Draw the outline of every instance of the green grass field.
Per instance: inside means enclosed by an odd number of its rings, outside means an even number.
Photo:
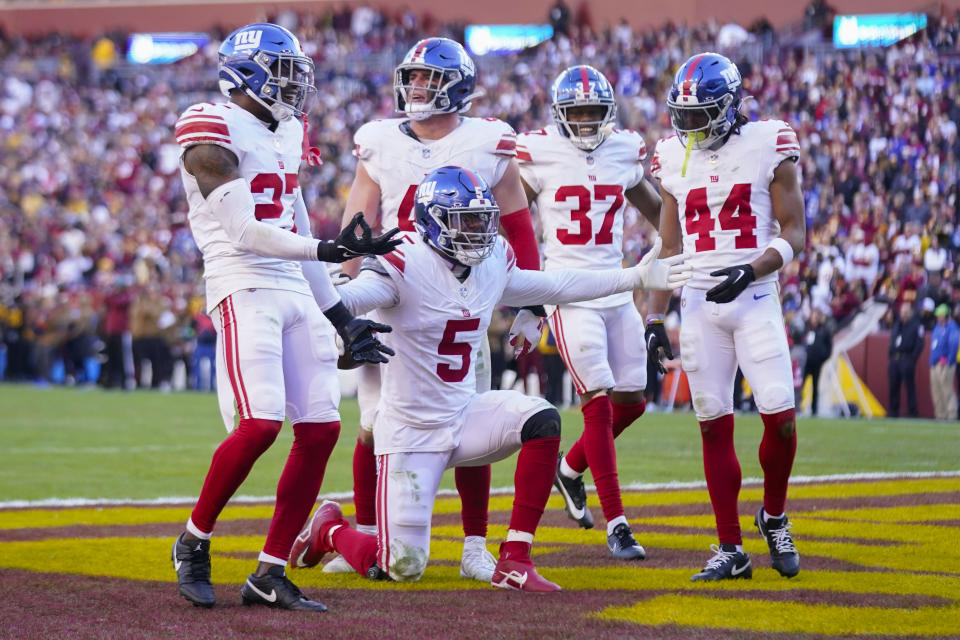
[[[0,501],[82,498],[93,499],[144,499],[197,496],[213,450],[225,436],[213,394],[136,392],[130,393],[7,385],[0,385]],[[799,448],[793,475],[817,475],[874,472],[946,471],[960,469],[960,428],[959,424],[916,420],[853,420],[803,419],[799,425]],[[702,481],[700,442],[696,421],[690,413],[652,414],[643,417],[617,440],[621,484]],[[356,401],[346,399],[341,406],[344,429],[328,467],[323,493],[348,492],[352,486],[351,469],[357,417]],[[255,468],[238,493],[250,496],[272,496],[293,435],[288,426]],[[762,475],[756,453],[762,428],[757,415],[738,417],[737,444],[745,479]],[[580,411],[563,412],[564,448],[568,447],[583,430]],[[512,487],[513,458],[494,465],[493,487]],[[452,489],[452,473],[442,486]]]

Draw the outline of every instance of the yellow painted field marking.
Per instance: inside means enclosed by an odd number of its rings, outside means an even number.
[[[928,636],[954,634],[960,629],[960,607],[925,607],[913,610],[872,607],[844,607],[828,605],[809,605],[786,602],[773,602],[739,599],[715,599],[697,596],[677,595],[665,595],[641,602],[629,607],[611,607],[594,616],[601,619],[628,621],[643,625],[672,625],[778,633],[801,633],[822,634],[834,637],[858,634],[868,634],[898,636]]]

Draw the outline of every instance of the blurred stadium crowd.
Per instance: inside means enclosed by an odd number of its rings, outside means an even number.
[[[178,386],[208,387],[214,333],[202,309],[201,261],[189,231],[172,127],[181,111],[194,102],[216,100],[216,51],[221,33],[200,53],[169,66],[132,66],[120,60],[126,34],[110,34],[88,42],[55,35],[28,40],[0,34],[0,331],[0,379],[87,383],[130,388],[139,382],[168,389],[174,370],[181,372]],[[624,22],[608,28],[592,29],[587,15],[574,16],[552,40],[514,56],[476,60],[486,98],[476,101],[471,115],[502,117],[520,132],[549,124],[549,82],[565,66],[589,62],[607,74],[618,90],[622,125],[642,132],[651,151],[658,138],[672,133],[663,102],[673,71],[692,51],[720,49],[740,64],[751,118],[779,117],[793,124],[801,143],[803,184],[808,222],[808,250],[782,272],[784,313],[802,371],[803,345],[812,341],[810,318],[819,310],[833,329],[846,323],[869,298],[893,303],[883,323],[892,327],[903,302],[921,311],[944,305],[960,321],[960,196],[960,14],[933,17],[926,31],[887,49],[840,51],[820,42],[789,39],[760,22],[731,49],[719,46],[720,25],[671,26],[639,31]],[[317,236],[332,237],[339,228],[343,204],[354,170],[352,134],[364,121],[393,115],[392,69],[408,47],[424,35],[445,35],[462,41],[462,26],[441,24],[408,11],[395,16],[364,7],[311,16],[288,13],[266,17],[295,31],[317,64],[318,101],[309,119],[309,142],[321,149],[324,165],[302,169],[301,183]],[[634,262],[652,243],[653,230],[633,211],[628,212],[625,236],[627,259]],[[539,355],[520,365],[520,373],[554,371],[542,384],[556,397],[556,361],[546,343]],[[493,332],[506,331],[505,323],[494,323]]]

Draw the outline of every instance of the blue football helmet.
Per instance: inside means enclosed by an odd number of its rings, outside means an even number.
[[[270,111],[273,117],[279,121],[294,116],[300,119],[309,109],[308,101],[316,91],[314,84],[314,62],[304,54],[298,39],[288,30],[277,25],[266,23],[255,23],[237,29],[224,40],[219,50],[219,86],[222,93],[229,97],[231,90],[240,90]]]
[[[476,69],[474,63],[461,45],[451,39],[436,37],[421,40],[409,50],[395,71],[394,88],[396,110],[404,113],[413,120],[423,120],[440,113],[467,112],[472,100],[482,94],[476,91]],[[412,70],[426,70],[431,72],[426,84],[416,84],[409,79]],[[420,91],[421,97],[411,99],[414,91]]]
[[[417,190],[415,200],[415,227],[426,243],[444,255],[463,265],[477,265],[492,253],[498,234],[500,211],[489,187],[481,177],[469,170],[454,166],[445,166],[433,171],[424,178]]]
[[[724,138],[736,124],[740,105],[741,75],[736,65],[727,58],[715,53],[707,52],[693,56],[678,69],[667,98],[667,104],[673,126],[678,136],[686,146],[691,139],[695,149],[708,149]]]
[[[604,75],[596,69],[586,64],[567,68],[555,79],[551,91],[551,111],[560,133],[568,137],[575,146],[586,151],[591,151],[600,145],[614,127],[617,111],[613,87]],[[572,120],[570,116],[573,109],[595,111],[597,115],[588,120]]]

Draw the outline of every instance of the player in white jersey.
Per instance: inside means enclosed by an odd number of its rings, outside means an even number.
[[[464,117],[473,99],[477,97],[475,65],[460,44],[445,38],[425,38],[411,48],[395,71],[394,90],[397,111],[404,113],[404,118],[378,120],[365,124],[355,134],[356,173],[344,212],[360,210],[373,217],[378,213],[382,227],[398,226],[405,231],[413,231],[415,190],[427,173],[445,165],[469,166],[491,185],[495,196],[508,214],[501,218],[501,226],[517,255],[520,268],[540,269],[538,249],[516,163],[516,134],[510,126],[498,119]],[[364,530],[375,531],[376,468],[371,435],[380,393],[380,373],[378,367],[360,367],[358,397],[361,412],[359,436],[354,454],[354,498],[357,524]],[[490,472],[489,467],[456,469],[456,484],[461,496],[465,539],[461,567],[462,576],[489,582],[495,562],[485,549]],[[540,320],[529,311],[521,311],[510,336],[515,340],[524,340],[514,334],[525,328],[533,345],[539,337]],[[483,345],[477,361],[479,390],[490,389],[490,362],[488,345]],[[331,572],[352,570],[337,557],[324,570]],[[354,276],[360,264],[347,265],[347,272]]]
[[[373,337],[372,331],[389,331],[389,327],[353,317],[341,302],[320,261],[341,262],[359,255],[390,252],[398,242],[388,234],[374,239],[359,213],[335,241],[318,241],[311,236],[306,208],[297,183],[304,134],[300,121],[313,88],[313,62],[304,55],[294,34],[276,25],[257,22],[229,34],[220,48],[220,86],[229,103],[196,105],[187,109],[177,122],[175,134],[181,149],[181,175],[188,200],[191,230],[203,255],[207,310],[216,324],[218,396],[229,435],[217,448],[197,502],[171,553],[181,595],[197,606],[210,607],[216,603],[210,579],[210,540],[218,515],[245,478],[259,456],[273,443],[286,417],[293,423],[294,443],[278,484],[275,513],[257,567],[240,590],[244,602],[298,610],[325,611],[324,605],[308,599],[286,578],[284,568],[290,548],[320,489],[326,463],[340,433],[334,326],[354,359],[371,362],[386,362],[381,352],[392,353]],[[241,418],[234,430],[234,404]]]
[[[359,573],[374,577],[382,573],[397,581],[414,581],[422,576],[428,560],[433,502],[442,474],[449,467],[486,465],[519,451],[515,480],[515,500],[508,533],[492,578],[493,586],[528,591],[558,591],[559,587],[539,576],[530,558],[531,544],[550,492],[560,440],[559,412],[543,399],[512,391],[477,391],[474,361],[497,305],[560,304],[641,288],[674,288],[685,282],[689,272],[679,255],[667,261],[657,260],[659,245],[636,268],[596,271],[572,270],[545,272],[518,269],[512,248],[497,234],[499,210],[490,189],[479,175],[460,167],[443,167],[429,174],[416,190],[416,234],[405,235],[406,242],[389,255],[367,261],[358,279],[339,288],[344,301],[355,314],[376,308],[395,331],[383,339],[400,354],[383,371],[383,387],[373,432],[379,467],[377,495],[377,536],[350,529],[335,502],[322,503],[295,543],[289,560],[293,566],[314,566],[326,552],[337,550]]]
[[[565,69],[554,81],[551,91],[551,108],[555,124],[538,131],[525,133],[518,139],[518,159],[528,199],[536,202],[543,229],[545,271],[568,268],[601,269],[619,268],[623,260],[624,203],[630,202],[658,229],[661,199],[649,181],[642,179],[646,147],[643,137],[632,131],[614,129],[617,111],[613,88],[605,76],[593,67],[581,65]],[[615,558],[644,559],[645,551],[635,540],[625,516],[620,495],[614,439],[644,412],[647,358],[643,342],[637,339],[645,329],[630,291],[602,298],[558,307],[549,318],[559,351],[579,393],[585,426],[582,436],[559,461],[554,483],[565,500],[568,515],[586,529],[593,527],[582,476],[589,465],[607,524],[608,547]]]
[[[677,71],[667,102],[676,135],[658,142],[650,172],[659,180],[663,202],[660,228],[666,252],[688,252],[695,273],[681,295],[681,362],[689,381],[703,443],[704,469],[720,542],[704,569],[692,580],[716,580],[752,577],[750,559],[743,551],[737,504],[742,475],[734,446],[733,381],[738,364],[752,389],[765,427],[758,454],[764,474],[764,501],[754,520],[769,547],[773,567],[788,578],[799,572],[799,556],[789,532],[790,525],[784,512],[788,482],[797,447],[792,371],[780,304],[777,271],[805,247],[804,205],[796,166],[800,149],[796,134],[787,123],[777,120],[750,121],[739,112],[741,79],[737,67],[724,56],[706,52],[692,57]],[[662,325],[647,325],[648,353],[659,362],[659,348],[668,344]],[[666,311],[667,298],[655,293],[654,307]]]

